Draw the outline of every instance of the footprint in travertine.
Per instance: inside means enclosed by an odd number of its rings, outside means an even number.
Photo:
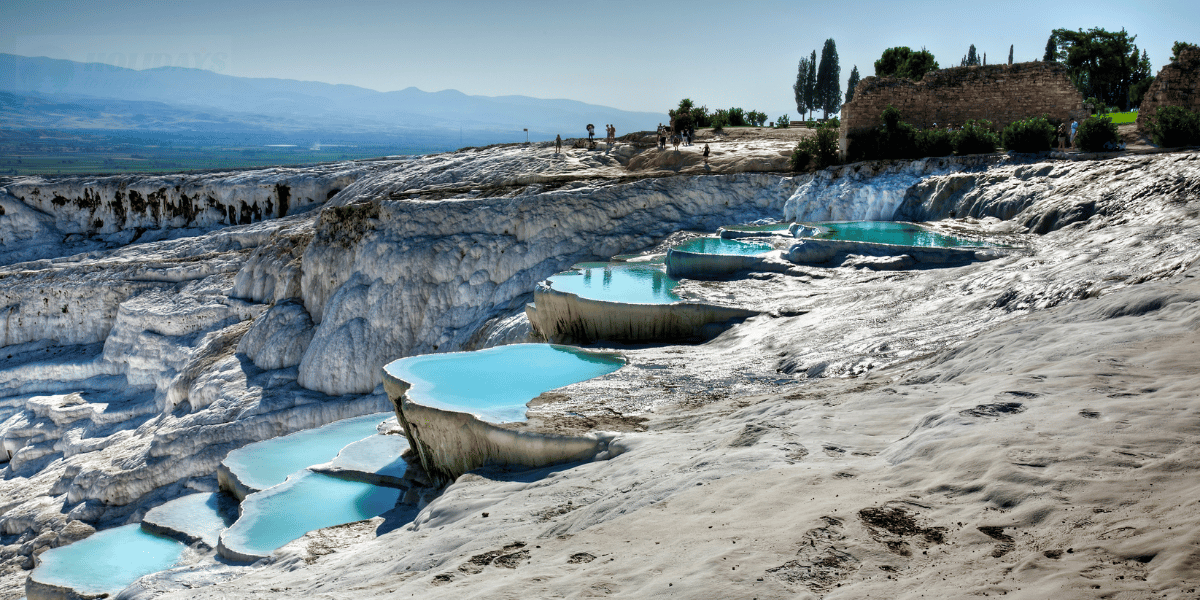
[[[1100,412],[1085,408],[1079,411],[1079,415],[1084,418],[1095,419],[1100,417]]]
[[[1000,402],[1002,403],[981,404],[973,408],[961,410],[960,415],[974,417],[996,417],[1007,416],[1020,413],[1026,410],[1025,406],[1021,403],[1017,402]]]
[[[999,526],[977,526],[978,530],[999,542],[992,551],[991,556],[995,558],[999,558],[1015,549],[1014,538],[1002,532],[1005,527]]]
[[[596,558],[595,556],[585,552],[579,552],[581,553],[576,553],[570,556],[567,562],[570,564],[584,564],[592,562]]]
[[[845,455],[845,449],[832,445],[826,445],[822,448],[826,455],[833,457],[841,457]]]
[[[926,547],[930,544],[945,544],[946,527],[931,527],[921,526],[912,511],[916,508],[909,503],[899,502],[890,502],[881,507],[868,507],[859,511],[859,517],[868,528],[873,539],[885,545],[890,552],[902,556],[911,556],[910,540],[919,547]]]
[[[520,562],[529,558],[529,550],[521,550],[527,545],[523,542],[513,542],[498,550],[489,551],[472,557],[465,563],[458,567],[459,571],[466,574],[477,574],[490,564],[505,568],[516,568]]]
[[[728,444],[732,447],[746,447],[751,446],[758,442],[771,428],[762,424],[752,423],[746,424],[742,431]]]
[[[837,545],[846,539],[841,519],[829,516],[823,516],[821,526],[808,530],[802,538],[797,558],[777,567],[766,569],[767,576],[789,584],[802,584],[815,593],[827,592],[837,586],[851,574],[859,568],[859,560],[844,550],[838,549]]]

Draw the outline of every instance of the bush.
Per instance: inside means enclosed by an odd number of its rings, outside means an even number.
[[[805,143],[809,140],[805,139],[798,143],[794,149],[790,158],[790,164],[793,171],[797,172],[805,170],[811,162],[813,155],[809,145]]]
[[[986,120],[967,121],[960,130],[954,132],[953,143],[955,152],[961,155],[990,153],[995,152],[999,142],[999,138],[993,130],[991,122]]]
[[[875,142],[875,155],[880,158],[901,159],[914,158],[918,156],[917,131],[912,125],[901,121],[902,115],[894,106],[890,106],[881,113],[882,128]]]
[[[838,141],[839,135],[838,128],[826,123],[819,127],[815,136],[805,138],[799,142],[793,151],[791,159],[791,166],[794,171],[804,170],[811,162],[815,168],[821,169],[838,163]]]
[[[790,128],[790,117],[785,114],[778,118],[775,124],[776,128]]]
[[[1161,147],[1175,147],[1191,145],[1200,145],[1200,114],[1178,106],[1160,107],[1155,114],[1149,120],[1149,130],[1151,137],[1155,144]]]
[[[1028,153],[1043,152],[1051,149],[1055,139],[1055,127],[1048,121],[1047,117],[1043,116],[1020,121],[1014,121],[1004,128],[1001,137],[1004,148],[1014,152]]]
[[[750,111],[746,113],[746,119],[749,124],[755,126],[762,126],[767,120],[767,115],[759,111]]]
[[[1118,143],[1117,127],[1109,117],[1100,117],[1092,116],[1080,123],[1074,140],[1076,147],[1086,152],[1095,152],[1107,150]]]
[[[717,109],[710,117],[710,124],[714,130],[721,130],[722,128],[731,124],[728,113],[725,109]]]
[[[916,148],[918,156],[947,156],[953,154],[953,134],[945,129],[928,129],[917,132],[916,141]]]
[[[727,112],[729,126],[744,126],[747,124],[745,112],[740,108],[729,108]]]

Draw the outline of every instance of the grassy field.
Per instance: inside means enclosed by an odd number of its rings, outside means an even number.
[[[1138,114],[1137,112],[1125,112],[1121,113],[1110,113],[1102,116],[1110,117],[1115,125],[1116,124],[1131,123],[1136,121]]]

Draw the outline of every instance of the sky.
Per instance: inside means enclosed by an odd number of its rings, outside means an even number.
[[[390,91],[413,87],[426,91],[455,89],[471,95],[565,98],[627,110],[664,113],[686,97],[711,109],[735,107],[797,118],[792,89],[799,60],[832,38],[838,49],[842,87],[856,64],[862,77],[874,75],[873,63],[888,46],[931,50],[941,67],[957,66],[971,44],[992,63],[1006,62],[1010,43],[1017,62],[1041,59],[1051,29],[1126,29],[1147,52],[1156,72],[1168,61],[1174,40],[1200,43],[1200,0],[1049,2],[998,1],[916,2],[881,1],[807,2],[779,0],[557,1],[205,0],[0,0],[0,52],[112,64],[138,69],[166,65],[202,68],[234,76],[310,80]]]

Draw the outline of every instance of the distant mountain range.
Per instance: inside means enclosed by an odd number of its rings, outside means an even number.
[[[586,136],[585,125],[592,122],[599,131],[606,123],[616,124],[619,133],[652,129],[669,118],[664,114],[626,111],[570,100],[552,100],[518,96],[470,96],[455,90],[425,92],[413,87],[393,92],[380,92],[354,86],[280,79],[235,77],[198,69],[174,67],[135,70],[104,64],[0,54],[0,127],[11,129],[134,130],[145,131],[216,132],[342,133],[399,135],[435,133],[458,138],[460,130],[473,139],[496,137],[499,142],[524,140],[523,129],[528,127],[531,139],[549,139],[560,133],[566,138]]]

